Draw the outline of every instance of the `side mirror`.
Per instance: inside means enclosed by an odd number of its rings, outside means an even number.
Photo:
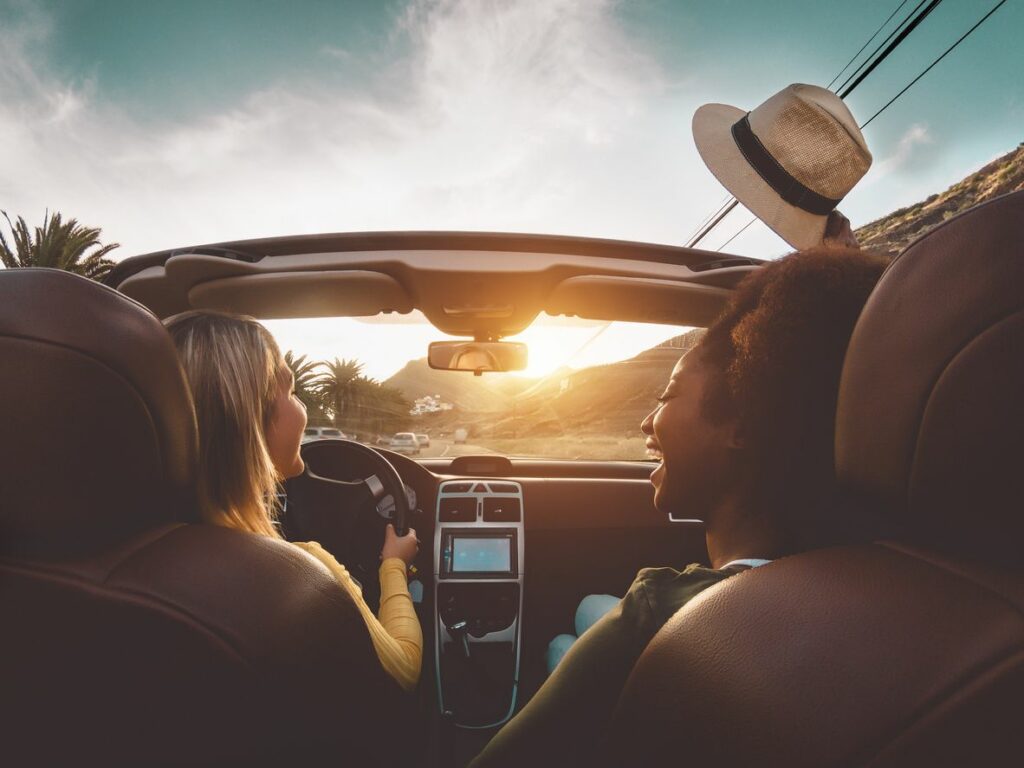
[[[520,342],[443,341],[430,343],[428,351],[428,363],[431,368],[441,370],[469,371],[477,375],[487,372],[519,371],[526,368],[528,357],[527,344]]]

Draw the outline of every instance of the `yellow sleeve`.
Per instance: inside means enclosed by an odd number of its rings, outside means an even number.
[[[398,676],[395,677],[409,689],[414,687],[420,676],[423,650],[423,638],[421,625],[418,618],[408,589],[406,563],[399,558],[388,558],[383,561],[379,570],[381,593],[379,621],[389,637],[399,648],[406,661],[408,685]]]
[[[380,619],[374,616],[364,600],[360,588],[342,564],[316,542],[293,542],[325,565],[339,583],[351,596],[368,628],[375,651],[384,669],[407,691],[416,687],[421,671],[423,642],[422,631],[407,588],[405,563],[399,558],[389,558],[380,565],[381,600]]]

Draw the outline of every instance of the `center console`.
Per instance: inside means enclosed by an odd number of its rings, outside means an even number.
[[[445,480],[439,487],[435,533],[435,647],[440,711],[451,711],[455,724],[465,728],[485,728],[504,723],[514,712],[519,672],[524,551],[522,487],[517,483],[503,480]]]

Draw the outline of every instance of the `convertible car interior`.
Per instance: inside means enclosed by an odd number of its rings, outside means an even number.
[[[317,540],[356,575],[371,606],[377,600],[376,569],[385,524],[415,527],[422,546],[409,578],[425,640],[423,676],[414,696],[405,695],[382,671],[358,611],[325,569],[289,543],[199,523],[195,509],[196,423],[186,380],[160,320],[187,309],[221,309],[261,318],[395,317],[418,310],[438,332],[485,343],[517,335],[541,315],[705,328],[757,260],[692,249],[580,238],[474,233],[412,232],[287,237],[179,249],[125,259],[102,284],[52,269],[0,270],[0,609],[0,720],[8,765],[465,765],[542,684],[547,640],[569,628],[576,603],[587,593],[621,594],[640,567],[707,562],[702,523],[661,514],[653,507],[649,461],[556,460],[490,453],[415,457],[349,440],[312,440],[302,447],[307,472],[286,484],[281,525],[289,540]],[[859,321],[845,362],[837,417],[836,468],[848,513],[878,525],[877,543],[812,551],[751,570],[709,589],[674,616],[643,653],[601,738],[606,764],[619,766],[704,765],[876,766],[1001,764],[1024,753],[1024,502],[1024,194],[1015,192],[945,222],[905,250],[887,269]]]

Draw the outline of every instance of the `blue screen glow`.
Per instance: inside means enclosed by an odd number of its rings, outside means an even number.
[[[511,571],[511,543],[508,537],[494,538],[465,538],[455,537],[453,541],[453,562],[452,571],[456,573],[506,573]]]

